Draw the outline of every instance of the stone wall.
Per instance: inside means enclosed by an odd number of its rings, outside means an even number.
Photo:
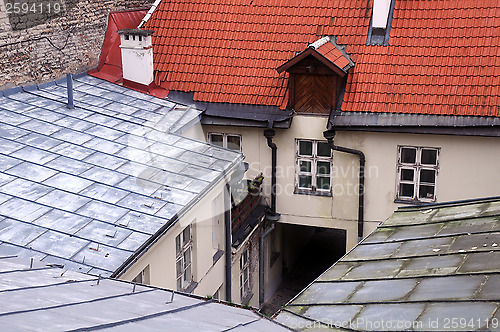
[[[94,1],[84,0],[0,0],[0,90],[20,85],[25,85],[44,82],[59,78],[69,72],[76,73],[92,69],[97,65],[107,25],[108,14],[113,11],[136,8],[149,8],[154,0],[98,0]]]

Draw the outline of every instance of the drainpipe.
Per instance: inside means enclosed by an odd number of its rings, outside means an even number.
[[[268,146],[272,149],[272,174],[271,197],[271,208],[270,212],[272,216],[276,216],[276,170],[277,148],[276,144],[271,141],[275,135],[275,129],[269,128],[264,130],[264,136],[266,137]]]
[[[259,307],[261,307],[264,302],[265,291],[264,287],[265,287],[264,277],[265,279],[265,253],[264,251],[265,237],[271,233],[275,228],[275,223],[272,223],[270,228],[266,230],[263,234],[260,235],[259,248],[259,252],[260,256],[259,261]]]
[[[231,302],[231,259],[232,261],[231,252],[231,211],[230,190],[230,186],[228,182],[226,185],[226,189],[224,192],[224,200],[225,210],[224,215],[225,237],[225,251],[226,249],[225,258],[225,276],[226,284],[225,282],[226,300],[227,302]]]
[[[272,126],[272,121],[268,128],[264,130],[264,136],[266,137],[268,146],[272,149],[272,155],[271,200],[271,204],[270,211],[266,215],[266,220],[271,222],[270,228],[260,235],[259,248],[259,252],[260,256],[259,261],[259,306],[263,305],[265,293],[265,284],[264,280],[265,272],[265,237],[271,233],[275,228],[275,224],[280,218],[280,214],[276,212],[276,183],[277,147],[275,143],[272,140],[275,135],[275,130],[271,128]]]
[[[69,72],[67,75],[67,93],[68,99],[67,108],[70,109],[74,109],[74,105],[73,88],[73,83],[72,76]]]
[[[333,151],[337,151],[357,155],[359,158],[360,167],[359,178],[358,206],[358,242],[362,241],[363,235],[364,213],[364,198],[365,162],[365,156],[362,151],[344,147],[336,146],[333,141],[335,134],[335,130],[328,130],[323,133],[324,137],[328,140],[329,145]]]

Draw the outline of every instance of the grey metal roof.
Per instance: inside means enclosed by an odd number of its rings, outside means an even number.
[[[381,132],[393,132],[431,134],[470,135],[479,136],[491,136],[496,137],[500,136],[500,117],[461,116],[445,115],[410,114],[392,113],[349,112],[344,112],[336,111],[331,113],[327,129],[345,130],[370,131]]]
[[[151,331],[285,331],[289,330],[249,310],[233,307],[223,304],[156,288],[109,279],[101,279],[88,275],[70,271],[36,262],[30,269],[30,260],[4,256],[0,256],[0,325],[3,331],[83,331],[106,330]]]
[[[372,331],[393,330],[449,331],[464,330],[500,330],[500,198],[468,202],[462,202],[401,209],[396,212],[370,235],[290,302],[278,315],[277,320],[286,325],[302,330],[313,330],[319,328],[338,330]]]
[[[85,75],[74,79],[75,109],[66,108],[67,93],[64,81],[5,91],[0,96],[0,214],[0,253],[18,255],[23,257],[34,256],[45,262],[63,264],[67,268],[95,275],[110,276],[155,234],[169,226],[228,172],[235,168],[242,158],[241,154],[184,137],[179,134],[190,124],[199,120],[200,111],[196,109],[136,92],[108,82]]]

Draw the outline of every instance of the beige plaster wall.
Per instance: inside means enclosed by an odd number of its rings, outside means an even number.
[[[298,115],[294,117],[290,130],[277,129],[274,141],[278,147],[277,158],[277,210],[282,216],[279,222],[323,227],[347,229],[347,240],[346,249],[352,248],[357,242],[357,201],[343,195],[336,197],[326,197],[298,194],[294,194],[295,184],[295,151],[297,138],[324,140],[322,131],[326,130],[327,116],[314,116]],[[268,146],[266,139],[263,135],[264,129],[260,128],[247,128],[223,126],[211,126],[207,125],[202,127],[206,135],[210,132],[238,134],[242,135],[242,151],[246,160],[250,165],[245,177],[251,179],[263,171],[265,177],[263,185],[263,193],[270,204],[271,180],[271,150]],[[356,157],[349,161],[342,160],[343,164],[351,162],[357,165]],[[333,180],[339,182],[348,181],[343,178]]]
[[[336,144],[362,150],[366,155],[367,176],[366,181],[366,202],[365,217],[367,221],[365,235],[375,228],[378,223],[385,220],[389,216],[400,206],[408,205],[395,203],[396,178],[398,150],[398,145],[404,145],[440,148],[439,169],[437,180],[436,194],[437,202],[442,202],[500,195],[500,138],[454,136],[446,135],[424,135],[358,132],[338,132],[335,138]],[[344,154],[337,153],[334,158],[335,162],[344,162],[351,157]]]
[[[338,132],[335,138],[335,144],[363,151],[366,155],[366,184],[364,236],[368,235],[377,225],[388,217],[400,206],[405,205],[395,203],[397,145],[407,145],[440,148],[440,165],[436,187],[437,202],[441,202],[500,195],[500,138],[450,136],[357,132]],[[347,251],[357,243],[357,222],[358,204],[357,193],[359,160],[357,156],[334,151],[333,173],[333,197],[324,197],[294,194],[295,168],[295,138],[323,139],[323,132],[326,128],[327,117],[298,115],[293,118],[291,129],[285,130],[277,130],[274,140],[278,147],[278,188],[277,211],[282,214],[280,222],[314,226],[338,228],[347,230]],[[263,134],[263,129],[214,126],[203,126],[205,133],[214,132],[241,134],[243,154],[250,165],[247,177],[252,178],[262,171],[265,177],[263,191],[269,200],[271,177],[271,151]]]
[[[213,255],[218,251],[212,247],[212,203],[216,197],[222,193],[225,187],[225,181],[221,181],[208,192],[198,203],[179,219],[177,223],[145,254],[119,278],[130,281],[148,265],[150,270],[150,284],[159,287],[176,290],[176,266],[175,262],[176,256],[175,239],[187,225],[192,224],[193,250],[192,259],[193,279],[199,284],[192,293],[201,296],[211,296],[223,285],[225,278],[225,263],[223,256],[213,265]],[[222,235],[224,224],[220,224]]]

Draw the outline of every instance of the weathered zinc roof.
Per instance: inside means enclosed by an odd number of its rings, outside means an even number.
[[[174,294],[170,291],[109,279],[99,279],[93,276],[69,271],[39,263],[30,267],[30,260],[0,256],[0,326],[7,331],[66,331],[70,330],[87,331],[115,329],[137,331],[286,331],[287,329],[251,311],[180,294]]]
[[[148,241],[165,230],[214,184],[240,162],[241,154],[184,137],[179,134],[186,126],[199,118],[198,110],[136,92],[90,76],[84,76],[74,80],[75,109],[66,108],[67,92],[64,82],[6,91],[0,97],[0,222],[0,253],[35,257],[45,262],[62,264],[66,268],[96,275],[108,276],[114,272]]]
[[[298,330],[309,330],[322,327],[338,330],[425,330],[500,330],[500,198],[485,200],[400,209],[381,225],[371,234],[288,304],[277,317],[278,321]]]

